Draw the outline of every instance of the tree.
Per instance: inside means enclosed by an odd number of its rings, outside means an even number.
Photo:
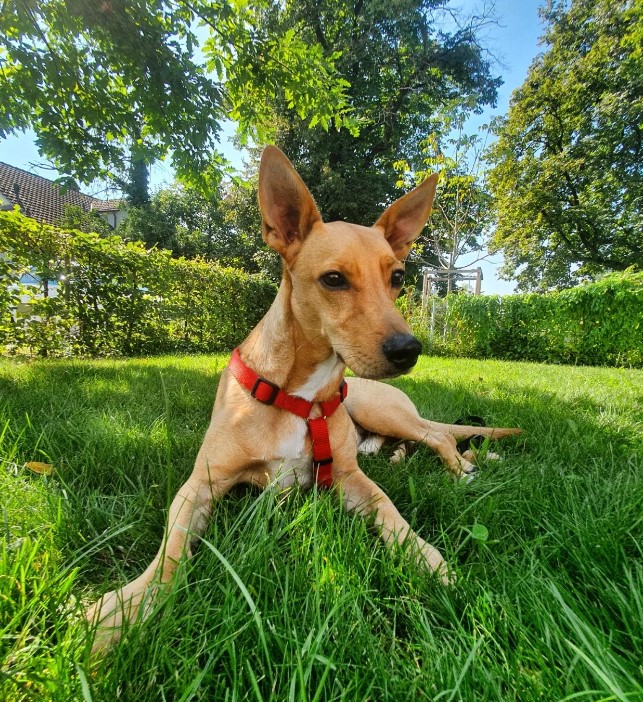
[[[290,93],[286,89],[265,104],[265,110],[274,124],[276,143],[286,152],[309,187],[325,220],[345,220],[366,225],[374,224],[386,205],[404,193],[395,164],[403,160],[411,173],[424,167],[423,141],[444,123],[444,110],[474,110],[484,104],[493,103],[500,80],[491,77],[490,60],[479,46],[477,31],[489,21],[486,15],[466,21],[448,31],[446,3],[433,0],[317,0],[286,1],[280,11],[276,5],[263,15],[264,32],[280,34],[294,30],[306,42],[321,46],[326,56],[335,56],[334,66],[348,80],[347,97],[352,116],[359,127],[359,134],[332,130],[324,120],[313,117],[308,125],[295,118],[289,109]],[[252,160],[244,178],[251,189],[232,186],[225,200],[236,205],[225,216],[231,227],[250,243],[260,221],[256,201],[255,164]],[[437,263],[431,237],[412,252],[407,268],[412,276],[426,260]],[[259,245],[253,260],[265,271],[275,271],[274,263]]]
[[[581,279],[609,269],[616,271],[643,265],[643,229],[641,225],[643,202],[643,4],[638,0],[574,0],[570,3],[550,0],[542,15],[548,24],[543,40],[548,49],[534,61],[522,86],[514,92],[508,116],[495,127],[498,139],[489,153],[493,168],[488,181],[495,199],[497,225],[491,242],[493,250],[505,252],[504,277],[517,280],[519,289],[545,289],[570,286]]]
[[[88,233],[96,233],[102,236],[107,236],[114,233],[112,228],[107,221],[94,210],[86,211],[79,206],[73,205],[67,205],[64,209],[64,214],[56,224],[59,227],[63,229],[73,229]]]
[[[333,54],[324,54],[316,44],[309,45],[294,33],[265,34],[257,22],[272,0],[247,4],[233,0],[37,0],[4,0],[0,17],[0,137],[33,126],[40,151],[60,169],[86,183],[103,176],[112,177],[135,205],[147,200],[147,165],[170,154],[178,177],[206,189],[217,183],[222,171],[221,157],[215,154],[220,121],[228,116],[238,120],[243,135],[264,134],[267,124],[261,103],[286,87],[293,108],[302,119],[336,120],[337,125],[351,123],[343,111],[345,82],[336,74]],[[210,30],[210,37],[199,47],[198,23]]]
[[[174,257],[183,257],[191,258],[206,254],[213,236],[220,224],[216,197],[208,198],[195,191],[178,186],[158,191],[150,199],[149,203],[128,208],[128,216],[119,226],[117,232],[124,239],[130,241],[142,241],[148,249],[154,247],[171,250]]]
[[[261,219],[256,198],[256,186],[234,187],[230,184],[222,184],[215,193],[207,196],[192,188],[179,185],[156,192],[147,205],[129,208],[128,217],[118,227],[117,233],[126,240],[144,242],[147,248],[155,247],[170,250],[173,257],[200,258],[217,261],[221,265],[243,269],[251,273],[263,272],[278,283],[281,270],[279,257],[268,250],[261,238]]]
[[[276,142],[287,153],[310,188],[325,220],[344,219],[362,224],[373,224],[385,206],[401,194],[393,164],[402,159],[414,170],[421,167],[423,158],[419,144],[434,131],[436,114],[446,106],[458,104],[472,110],[494,102],[500,80],[491,76],[491,60],[480,47],[478,32],[489,20],[486,15],[456,23],[456,16],[444,0],[287,0],[282,12],[273,12],[264,17],[264,24],[281,34],[287,28],[295,31],[308,42],[320,44],[327,56],[336,56],[335,66],[350,84],[347,95],[351,112],[360,129],[357,137],[345,131],[327,132],[323,122],[309,129],[288,112],[289,96],[284,92],[279,100],[272,102],[278,131]]]
[[[129,208],[128,216],[118,227],[117,233],[126,240],[144,242],[147,248],[154,247],[171,250],[174,257],[194,258],[199,256],[218,261],[223,265],[230,265],[244,267],[238,259],[236,242],[227,239],[221,206],[222,193],[220,188],[212,194],[207,196],[195,189],[176,184],[171,188],[160,190],[153,195],[148,204]]]
[[[426,232],[418,238],[411,253],[411,266],[416,259],[416,268],[428,265],[451,271],[456,270],[462,257],[483,250],[484,238],[491,223],[491,197],[484,184],[482,156],[485,145],[478,134],[464,134],[465,111],[456,110],[449,113],[444,113],[434,132],[421,143],[423,162],[420,169],[412,171],[408,163],[401,161],[395,165],[402,173],[401,183],[408,187],[417,184],[436,171],[440,172],[439,188]],[[448,276],[444,292],[452,292],[457,282],[457,274]]]
[[[234,244],[235,248],[237,265],[252,273],[259,272],[279,284],[282,271],[281,257],[264,243],[262,238],[261,215],[258,202],[258,180],[259,150],[253,149],[251,153],[250,166],[245,170],[245,182],[230,182],[224,189],[224,195],[220,204],[226,241]]]

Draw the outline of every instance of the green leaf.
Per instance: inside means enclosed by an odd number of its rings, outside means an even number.
[[[482,543],[486,543],[489,537],[489,533],[487,527],[480,523],[475,523],[471,529],[471,536],[473,540]]]

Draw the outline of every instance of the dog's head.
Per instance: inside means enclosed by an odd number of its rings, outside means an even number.
[[[404,280],[403,260],[428,219],[437,185],[437,175],[433,175],[416,188],[388,207],[371,228],[343,222],[324,223],[308,189],[285,155],[273,145],[263,151],[259,175],[259,197],[264,241],[282,256],[292,288],[292,310],[307,337],[328,345],[358,376],[372,378],[392,377],[409,371],[416,363],[421,347],[394,305]]]

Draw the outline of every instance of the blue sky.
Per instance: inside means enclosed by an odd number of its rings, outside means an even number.
[[[538,42],[544,28],[538,15],[538,8],[544,4],[544,0],[495,0],[495,14],[499,19],[498,25],[490,27],[486,33],[485,42],[499,61],[498,72],[504,81],[498,92],[497,108],[488,109],[481,115],[471,119],[467,127],[468,132],[487,122],[493,115],[503,115],[507,113],[512,92],[522,84],[526,77],[529,66],[541,49]],[[500,280],[497,276],[497,271],[502,262],[502,256],[499,254],[471,265],[481,267],[483,272],[482,292],[486,294],[508,294],[514,291],[516,285],[511,281]],[[453,4],[466,10],[481,5],[473,0],[463,0],[460,4],[456,0]],[[458,267],[468,265],[467,259],[459,259]]]
[[[499,91],[497,108],[485,110],[484,114],[469,121],[468,132],[487,122],[494,115],[501,115],[507,112],[512,91],[523,83],[529,66],[539,50],[538,39],[543,29],[538,14],[538,8],[545,0],[495,0],[495,14],[499,20],[498,25],[491,26],[484,32],[485,43],[499,61],[496,71],[505,80]],[[57,177],[54,173],[33,166],[44,161],[39,155],[34,142],[34,134],[29,132],[0,140],[0,161],[52,178]],[[474,264],[483,267],[483,292],[489,294],[506,294],[513,291],[514,283],[498,280],[496,272],[502,258],[498,255],[490,259]],[[167,164],[159,163],[152,168],[151,178],[153,187],[159,187],[172,181],[172,170]],[[241,165],[240,154],[236,153],[229,141],[233,128],[229,126],[224,130],[221,147],[227,157],[237,166]],[[451,5],[468,13],[480,8],[484,0],[453,0]],[[84,191],[101,196],[100,190],[101,186],[97,184],[96,188],[88,188]],[[457,265],[468,265],[468,260],[460,260]]]

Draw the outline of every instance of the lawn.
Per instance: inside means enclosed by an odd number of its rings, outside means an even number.
[[[424,448],[396,467],[384,456],[361,460],[365,471],[382,486],[420,535],[441,548],[458,573],[458,583],[446,589],[398,553],[388,553],[366,523],[339,510],[334,496],[239,489],[221,501],[196,557],[183,568],[172,591],[146,622],[130,630],[120,646],[102,660],[90,662],[80,605],[142,571],[156,552],[163,531],[163,512],[190,470],[207,423],[224,355],[109,361],[0,362],[0,482],[3,536],[0,569],[0,700],[150,700],[303,701],[316,700],[556,701],[643,700],[643,371],[423,358],[411,375],[396,382],[429,418],[449,422],[467,414],[483,415],[489,424],[524,427],[524,436],[501,443],[502,462],[482,460],[478,477],[471,484],[453,483],[433,454]],[[23,469],[25,461],[44,461],[55,466],[51,477]]]

